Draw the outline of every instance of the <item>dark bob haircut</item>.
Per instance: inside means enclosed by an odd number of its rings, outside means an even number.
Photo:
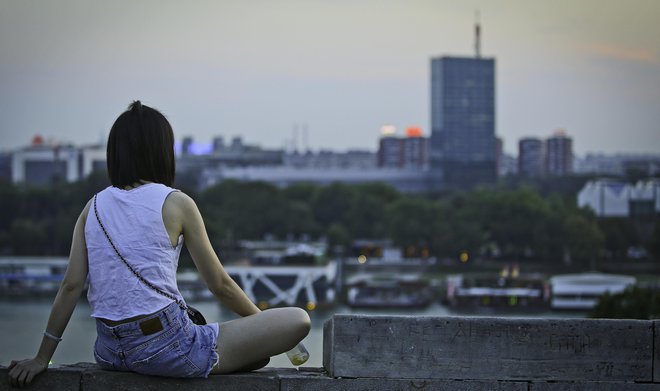
[[[164,184],[171,187],[174,181],[175,171],[174,146],[174,139],[172,127],[164,116],[158,111],[150,107],[142,105],[140,101],[134,101],[125,112],[120,115],[112,126],[108,140],[107,149],[107,167],[111,185],[120,188],[134,186],[142,181],[147,181]]]

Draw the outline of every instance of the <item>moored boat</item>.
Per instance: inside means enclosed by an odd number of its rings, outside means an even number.
[[[354,277],[345,284],[346,296],[346,304],[352,307],[369,308],[417,308],[429,306],[433,299],[433,291],[428,281],[415,274],[401,274],[397,275],[391,274],[385,274],[375,275],[359,275]]]
[[[504,269],[499,275],[487,274],[479,274],[470,276],[454,275],[447,278],[447,288],[445,301],[449,305],[455,307],[487,307],[510,308],[547,308],[550,298],[550,288],[542,276],[534,274],[528,275],[520,275],[516,268],[514,273],[509,273],[508,269]]]
[[[599,297],[607,292],[611,294],[621,293],[627,288],[634,285],[636,281],[635,277],[622,275],[598,273],[593,272],[589,273],[558,275],[551,278],[550,282],[552,293],[551,308],[563,310],[587,310],[593,308],[597,303]]]

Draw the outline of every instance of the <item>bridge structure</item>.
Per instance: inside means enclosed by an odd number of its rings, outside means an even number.
[[[225,268],[228,273],[246,293],[250,299],[262,309],[280,306],[300,306],[312,310],[319,306],[333,303],[335,298],[335,283],[337,276],[337,262],[331,262],[324,266],[229,266]]]

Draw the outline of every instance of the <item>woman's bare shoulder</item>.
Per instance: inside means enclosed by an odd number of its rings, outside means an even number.
[[[189,216],[190,214],[199,211],[195,202],[188,194],[181,191],[173,191],[167,197],[163,206],[163,212],[164,216],[169,216],[177,218],[177,220],[182,220]]]
[[[165,203],[171,203],[173,206],[184,209],[188,209],[192,207],[196,207],[194,200],[188,195],[182,191],[178,190],[170,193],[167,198]]]

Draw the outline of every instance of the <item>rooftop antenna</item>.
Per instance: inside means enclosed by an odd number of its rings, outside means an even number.
[[[302,123],[303,150],[305,153],[309,151],[308,136],[308,128],[307,123]]]
[[[476,58],[481,58],[481,39],[480,18],[480,14],[479,10],[476,10],[475,15],[475,46]]]
[[[297,153],[298,151],[298,123],[294,123],[293,128],[293,132],[292,145],[293,153]]]

